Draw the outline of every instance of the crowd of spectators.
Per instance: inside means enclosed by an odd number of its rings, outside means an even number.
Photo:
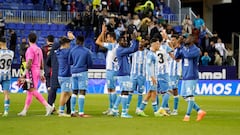
[[[47,8],[49,10],[54,9],[54,5],[58,2],[61,6],[60,11],[65,11],[70,12],[74,14],[74,16],[70,22],[66,26],[67,30],[74,31],[81,31],[87,38],[94,31],[94,41],[100,33],[102,24],[105,23],[109,32],[115,32],[118,38],[121,34],[126,33],[129,35],[136,31],[140,36],[145,38],[147,42],[149,40],[163,29],[165,29],[169,37],[174,33],[176,33],[172,25],[168,24],[167,20],[163,19],[163,7],[166,7],[164,0],[148,0],[81,0],[44,0],[43,3]],[[189,34],[193,34],[195,38],[195,43],[201,50],[202,54],[200,60],[200,65],[235,65],[235,60],[233,56],[233,52],[230,44],[225,46],[224,42],[218,36],[216,32],[211,35],[206,27],[203,19],[202,19],[198,13],[195,19],[190,18],[190,16],[186,15],[182,22],[182,31],[177,34],[187,37]],[[2,20],[0,24],[0,30],[5,28],[1,23],[3,21],[0,14],[0,19]],[[37,4],[42,1],[36,0],[32,0],[33,4]],[[97,48],[96,51],[107,51],[103,48]]]

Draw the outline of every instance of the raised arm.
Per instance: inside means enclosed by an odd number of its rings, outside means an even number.
[[[103,23],[102,28],[102,30],[100,34],[95,42],[96,44],[102,47],[104,46],[104,36],[106,32],[107,28],[106,29],[105,23]]]

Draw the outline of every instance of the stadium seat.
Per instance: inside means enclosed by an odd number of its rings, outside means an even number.
[[[11,29],[16,29],[17,25],[16,23],[8,23],[8,28]]]
[[[17,23],[16,26],[17,24],[17,29],[22,30],[24,29],[24,24],[22,23]]]
[[[33,29],[33,25],[30,23],[26,23],[24,27],[25,27],[25,30],[32,30]]]
[[[40,25],[42,25],[42,30],[49,31],[50,28],[48,24],[45,23]]]
[[[51,31],[54,31],[58,30],[58,25],[56,24],[52,24],[49,26]]]
[[[58,30],[66,30],[66,25],[64,24],[58,24]]]
[[[37,23],[33,25],[33,29],[38,31],[42,29],[41,24]]]

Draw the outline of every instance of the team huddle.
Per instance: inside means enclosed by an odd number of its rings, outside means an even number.
[[[194,99],[196,86],[198,78],[198,62],[201,52],[199,48],[194,43],[194,36],[190,35],[187,38],[177,34],[168,35],[164,29],[160,32],[149,39],[140,36],[135,32],[117,37],[115,33],[107,31],[107,27],[103,23],[101,32],[96,40],[95,44],[107,49],[106,62],[106,77],[109,99],[109,107],[103,114],[111,116],[126,118],[134,117],[128,113],[133,93],[136,92],[138,96],[137,101],[136,115],[144,117],[148,116],[144,111],[150,99],[155,117],[178,115],[178,104],[179,100],[178,89],[178,82],[180,78],[182,79],[181,90],[180,94],[188,104],[186,114],[182,121],[189,121],[192,109],[196,110],[198,114],[196,121],[202,120],[207,113],[200,108]],[[72,32],[68,32],[67,36],[61,37],[59,41],[60,47],[54,51],[56,55],[59,64],[58,69],[58,79],[61,89],[61,94],[59,104],[58,116],[66,117],[91,117],[84,113],[84,104],[88,86],[88,70],[92,65],[91,51],[84,46],[84,37],[80,36],[75,37]],[[27,50],[25,55],[26,59],[26,69],[22,74],[19,80],[20,85],[28,84],[27,95],[24,108],[18,115],[21,116],[26,116],[29,107],[32,101],[32,96],[36,97],[38,101],[44,105],[46,109],[46,116],[50,116],[54,108],[49,104],[37,90],[39,80],[44,81],[43,58],[42,50],[36,44],[36,34],[30,33],[28,37],[30,47]],[[5,97],[4,102],[4,111],[3,116],[7,116],[9,108],[9,99],[8,95],[10,82],[10,71],[14,53],[8,50],[4,38],[0,39],[0,75],[1,73],[0,83],[3,87]],[[70,115],[65,113],[65,104],[70,98],[71,110]],[[170,110],[169,99],[172,95],[174,99],[173,110]],[[115,88],[117,83],[120,87],[121,94],[117,94]],[[78,111],[74,109],[78,101]],[[121,112],[119,110],[120,103],[122,107]],[[160,103],[159,97],[162,98]]]

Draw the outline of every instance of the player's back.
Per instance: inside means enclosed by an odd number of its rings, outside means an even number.
[[[108,52],[107,50],[106,63],[106,69],[109,70],[117,70],[118,64],[116,58],[116,50],[118,47],[118,43],[104,43],[104,47],[107,48]]]
[[[158,63],[157,56],[155,52],[150,51],[147,53],[146,68],[146,80],[150,81],[152,76],[155,77],[157,77],[157,73]]]
[[[169,72],[168,67],[169,60],[168,58],[168,54],[166,50],[166,49],[161,46],[160,46],[159,50],[156,52],[158,61],[158,74],[164,74]]]
[[[29,59],[32,59],[32,64],[31,69],[40,69],[41,64],[43,59],[43,56],[41,48],[40,48],[35,44],[31,45],[27,50],[25,56],[26,54],[26,61],[28,62]]]
[[[132,54],[132,62],[131,71],[131,75],[140,75],[145,76],[146,72],[146,62],[147,54],[148,50],[146,49],[145,49],[141,51],[140,50]]]
[[[5,76],[9,76],[11,72],[11,67],[14,55],[14,52],[12,50],[6,49],[0,49],[0,73],[2,77]]]

